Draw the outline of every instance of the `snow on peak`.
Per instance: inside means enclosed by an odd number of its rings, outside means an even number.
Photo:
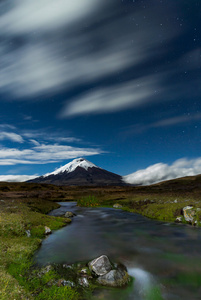
[[[100,169],[100,167],[99,167],[94,164],[83,158],[79,158],[75,159],[69,163],[55,170],[54,172],[45,174],[43,177],[46,177],[50,175],[57,175],[57,174],[65,172],[70,173],[72,172],[78,167],[84,168],[86,171],[89,168],[95,167]]]

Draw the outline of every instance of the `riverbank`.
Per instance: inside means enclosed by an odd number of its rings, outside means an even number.
[[[32,259],[33,255],[40,245],[42,240],[45,236],[45,226],[49,227],[52,231],[58,229],[66,225],[67,219],[47,216],[48,212],[58,207],[57,201],[78,201],[79,205],[87,206],[91,207],[96,206],[107,206],[112,207],[116,203],[123,207],[122,209],[154,219],[169,222],[175,222],[178,217],[182,223],[189,223],[185,219],[182,211],[184,207],[192,207],[193,220],[192,225],[201,226],[201,204],[200,202],[201,190],[200,176],[194,178],[176,180],[147,187],[63,187],[41,184],[15,183],[0,183],[0,280],[0,299],[8,299],[8,294],[10,299],[37,299],[33,294],[39,295],[47,279],[41,280],[39,282],[27,280],[28,276],[27,271],[33,264]],[[37,298],[40,299],[48,299],[46,294],[45,298]],[[30,231],[31,237],[26,233]]]
[[[195,226],[201,226],[201,204],[199,200],[196,196],[186,197],[183,195],[179,195],[175,194],[171,195],[166,194],[168,195],[153,193],[148,194],[145,193],[141,194],[135,194],[127,199],[122,198],[112,199],[104,199],[91,195],[78,199],[77,203],[79,206],[92,207],[112,207],[122,209],[129,212],[136,213],[149,218],[161,221],[168,222],[174,222],[188,224]]]
[[[34,272],[32,259],[35,252],[41,244],[42,240],[45,236],[45,226],[53,230],[59,229],[69,223],[70,223],[70,219],[59,217],[54,217],[46,215],[47,212],[59,207],[58,204],[50,201],[31,198],[27,199],[14,199],[1,199],[0,202],[0,264],[0,299],[17,299],[62,299],[67,296],[71,299],[77,299],[74,294],[75,292],[70,288],[62,287],[58,290],[62,297],[57,297],[57,290],[52,288],[44,289],[48,279],[45,273],[40,279],[33,276]],[[55,274],[51,274],[52,278],[56,275]]]

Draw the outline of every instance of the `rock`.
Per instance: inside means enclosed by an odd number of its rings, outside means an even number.
[[[84,287],[89,287],[89,283],[87,278],[85,277],[80,277],[78,281],[79,285],[80,285]]]
[[[193,225],[193,226],[197,226],[198,224],[196,223],[198,223],[196,219]]]
[[[26,230],[25,232],[27,236],[27,237],[31,237],[31,233],[30,230]]]
[[[101,276],[106,274],[107,273],[112,270],[112,266],[107,256],[105,255],[103,255],[93,260],[88,264],[90,271],[93,271],[97,276]]]
[[[117,203],[113,205],[113,208],[122,208],[122,205],[121,205]]]
[[[58,287],[63,286],[75,287],[75,286],[74,282],[68,280],[62,279],[61,279],[57,282],[57,286],[60,286]]]
[[[193,208],[193,206],[187,206],[183,208],[183,215],[186,221],[192,223],[194,223],[194,217],[196,212],[195,211]]]
[[[83,275],[87,275],[87,270],[88,269],[84,268],[82,269],[81,269],[80,273]]]
[[[120,287],[126,285],[129,281],[130,279],[128,274],[125,270],[119,269],[115,270],[112,270],[104,275],[98,277],[97,282],[102,285],[107,286],[116,287]]]
[[[68,211],[65,213],[65,217],[68,218],[75,216],[74,215],[72,212]]]
[[[51,229],[49,227],[45,226],[45,235],[48,235],[52,233]]]
[[[45,274],[54,269],[53,268],[51,265],[48,265],[44,267],[38,272],[37,276],[40,278]]]
[[[180,216],[178,217],[177,217],[175,221],[178,223],[181,223],[182,221],[182,217]]]
[[[63,266],[62,264],[63,268],[69,269],[67,268],[72,269],[72,266],[67,264],[63,264]]]

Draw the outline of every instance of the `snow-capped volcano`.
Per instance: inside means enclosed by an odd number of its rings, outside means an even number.
[[[76,185],[85,186],[92,185],[96,186],[97,185],[101,186],[108,185],[126,185],[123,181],[121,176],[107,171],[99,167],[94,164],[83,158],[78,158],[65,165],[59,168],[52,172],[36,178],[28,182],[45,183],[59,185]]]
[[[43,177],[46,177],[52,175],[57,175],[57,174],[66,172],[68,173],[72,172],[78,167],[80,167],[86,170],[88,170],[88,168],[93,168],[93,167],[101,169],[102,168],[100,168],[94,164],[83,158],[77,158],[79,159],[75,159],[69,163],[57,169],[53,172],[45,174]]]

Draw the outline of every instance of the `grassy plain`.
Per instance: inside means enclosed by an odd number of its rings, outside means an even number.
[[[47,282],[57,277],[57,274],[51,273],[48,276],[44,274],[40,279],[30,275],[33,263],[32,258],[34,253],[39,247],[45,232],[44,227],[47,226],[54,230],[66,225],[69,220],[61,217],[53,217],[46,215],[49,211],[58,207],[57,201],[78,201],[78,205],[93,206],[112,206],[116,203],[121,204],[123,209],[143,215],[152,218],[165,221],[175,221],[176,217],[181,215],[183,206],[192,205],[197,208],[201,208],[201,176],[195,176],[170,181],[145,187],[96,187],[58,186],[42,184],[26,183],[0,183],[0,299],[66,299],[79,299],[79,293],[76,289],[72,289],[68,287],[55,287],[47,288]],[[201,219],[201,214],[199,209],[196,216],[199,226]],[[27,237],[26,230],[30,230],[32,237]]]

